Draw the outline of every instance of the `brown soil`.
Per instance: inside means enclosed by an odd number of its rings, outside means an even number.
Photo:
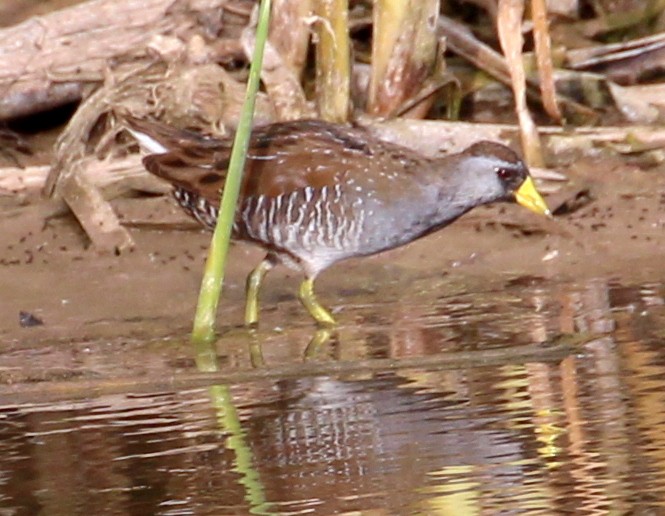
[[[414,280],[439,278],[445,274],[468,290],[489,280],[501,281],[518,276],[535,276],[563,280],[599,275],[641,279],[662,275],[665,250],[665,175],[661,169],[644,170],[615,160],[600,159],[579,161],[567,169],[572,184],[548,200],[553,207],[584,187],[591,193],[587,204],[574,212],[547,221],[516,206],[505,205],[476,210],[447,229],[403,248],[374,257],[344,262],[325,272],[316,284],[322,303],[340,310],[339,318],[342,326],[354,323],[354,305],[390,302],[406,290],[420,288]],[[0,197],[0,340],[17,344],[134,336],[144,338],[187,334],[192,321],[209,234],[196,230],[132,229],[137,248],[120,256],[102,255],[87,247],[86,240],[71,216],[45,221],[43,204],[35,199],[20,202],[14,197]],[[279,268],[268,277],[262,297],[261,327],[313,326],[294,296],[300,278],[295,272]],[[262,258],[261,250],[240,243],[232,249],[218,321],[222,330],[242,324],[244,276]],[[114,204],[124,220],[185,220],[169,198],[124,199]],[[23,328],[19,323],[19,312],[29,312],[45,324]]]

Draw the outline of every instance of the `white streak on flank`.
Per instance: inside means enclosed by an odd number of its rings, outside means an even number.
[[[345,227],[342,221],[339,221],[335,229],[332,234],[333,236],[332,241],[333,239],[333,244],[336,249],[340,251],[344,249],[343,240]]]
[[[280,225],[279,220],[280,213],[282,209],[282,202],[285,194],[281,194],[274,198],[272,203],[275,207],[274,211],[271,209],[272,214],[271,219],[272,225],[271,229],[272,241],[275,243],[279,243],[286,238],[281,238],[287,234],[282,235],[281,230],[282,225]],[[284,223],[284,227],[288,226]],[[286,231],[288,232],[288,228]]]
[[[139,132],[128,127],[127,129],[137,141],[143,151],[154,154],[163,154],[169,152],[169,150],[156,140],[144,133]]]
[[[305,213],[305,208],[304,204],[298,202],[298,197],[299,191],[293,192],[296,194],[292,202],[296,203],[297,208],[298,212],[298,215],[296,219],[293,224],[298,228],[304,223]]]
[[[345,225],[346,230],[346,234],[345,239],[350,245],[356,233],[356,228],[355,215],[352,209],[350,212],[350,217],[346,219],[347,224]]]
[[[317,205],[316,198],[312,204],[310,204],[313,198],[313,192],[310,188],[305,189],[305,193],[310,192],[309,201],[303,205],[305,213],[305,219],[307,223],[306,227],[302,234],[303,246],[307,251],[311,252],[316,242],[316,233]]]
[[[250,238],[254,238],[254,233],[250,223],[250,217],[249,219],[251,207],[254,200],[253,198],[249,198],[244,201],[244,206],[241,215],[240,220],[243,224],[246,232]],[[238,224],[238,218],[236,218],[235,224]]]
[[[318,199],[315,198],[315,202],[314,202],[316,214],[317,222],[320,228],[323,224],[323,209],[325,205],[321,193],[321,189],[316,192]]]
[[[261,220],[259,210],[261,204],[263,200],[263,196],[250,198],[245,201],[245,207],[242,214],[242,219],[244,223],[245,229],[250,238],[261,240]]]
[[[341,186],[338,182],[334,187],[335,195],[334,202],[336,203],[340,202],[341,198]]]
[[[284,248],[289,249],[295,242],[295,236],[296,228],[292,222],[294,203],[295,203],[294,194],[297,195],[297,191],[293,191],[288,194],[284,194],[285,198],[286,207],[284,223],[283,244]]]
[[[364,231],[365,215],[365,210],[361,208],[359,211],[359,220],[357,226],[357,231],[355,237],[356,241],[356,245],[362,239],[362,235]]]
[[[275,198],[268,199],[268,207],[267,220],[269,225],[276,225],[276,216],[279,200],[279,196]]]
[[[211,222],[214,221],[213,226],[216,222],[218,215],[218,209],[214,206],[212,204],[208,204],[208,215],[210,218]]]
[[[328,204],[324,206],[325,210],[325,219],[326,237],[331,244],[336,245],[335,239],[336,235],[335,227],[335,223],[332,205]]]
[[[325,240],[324,227],[323,215],[324,205],[323,200],[320,196],[319,199],[314,201],[315,217],[315,221],[313,229],[315,233],[315,240],[318,245],[324,248],[326,244]]]
[[[270,210],[274,208],[270,198],[260,194],[258,203],[255,209],[258,228],[259,239],[264,242],[269,242],[268,237],[270,222]],[[263,206],[264,200],[266,204],[265,209]]]
[[[292,223],[293,209],[295,202],[294,193],[297,197],[297,191],[292,191],[294,192],[289,193],[286,201],[287,205],[286,215],[285,218],[286,224],[291,225]]]
[[[285,195],[282,194],[278,195],[274,198],[274,202],[276,206],[275,211],[277,215],[273,215],[273,217],[279,216],[278,215],[281,210],[282,206],[282,201],[284,196]],[[273,219],[273,223],[277,222]]]

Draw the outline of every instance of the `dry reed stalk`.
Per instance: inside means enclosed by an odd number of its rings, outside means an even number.
[[[373,13],[372,71],[368,99],[368,113],[379,116],[387,116],[394,115],[406,101],[418,95],[434,69],[436,61],[437,44],[436,25],[439,13],[440,4],[439,0],[376,0]],[[431,100],[417,104],[409,113],[411,117],[422,118],[430,108]]]
[[[524,0],[499,0],[497,21],[500,43],[508,64],[520,129],[523,154],[528,165],[536,167],[542,167],[544,162],[537,129],[529,112],[526,102],[526,80],[522,52],[523,43],[522,30],[522,20],[524,12]]]
[[[551,52],[551,39],[549,33],[549,25],[547,17],[547,6],[545,0],[532,0],[531,4],[534,26],[533,30],[537,62],[543,106],[548,114],[560,124],[562,120],[562,116],[557,101],[555,84],[553,74],[553,66]]]
[[[325,120],[342,123],[347,120],[350,108],[350,44],[348,28],[348,0],[315,0],[316,28],[316,92],[319,114]]]

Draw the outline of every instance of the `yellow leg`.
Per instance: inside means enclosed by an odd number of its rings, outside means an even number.
[[[321,326],[328,327],[336,325],[336,321],[328,311],[323,306],[318,303],[314,294],[313,287],[314,282],[312,278],[307,278],[300,284],[299,297],[302,303],[311,315],[317,322]]]
[[[247,276],[246,289],[245,325],[250,326],[254,326],[258,324],[259,301],[258,296],[262,282],[265,276],[274,266],[274,261],[267,257]]]

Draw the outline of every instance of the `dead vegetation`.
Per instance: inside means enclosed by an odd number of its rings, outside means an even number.
[[[532,167],[560,167],[562,157],[604,150],[643,155],[647,167],[660,163],[665,132],[661,130],[665,86],[659,82],[665,56],[665,1],[522,0],[425,2],[403,1],[276,0],[262,77],[263,90],[258,105],[256,123],[315,116],[338,121],[354,120],[385,137],[431,154],[467,145],[471,141],[484,138],[520,143]],[[146,192],[163,192],[164,186],[145,175],[133,144],[125,138],[118,116],[125,112],[140,117],[156,117],[176,125],[222,134],[234,128],[243,96],[247,65],[253,46],[253,2],[246,0],[93,0],[85,2],[41,2],[53,5],[54,11],[35,16],[21,12],[22,1],[8,0],[0,10],[13,24],[0,30],[0,121],[7,122],[73,102],[81,103],[53,148],[51,167],[40,164],[21,166],[29,149],[24,137],[6,129],[0,136],[2,146],[0,184],[4,198],[41,190],[53,200],[52,214],[69,207],[99,250],[121,250],[132,246],[132,239],[107,202],[117,196]],[[566,177],[551,171],[540,176],[560,181]]]

